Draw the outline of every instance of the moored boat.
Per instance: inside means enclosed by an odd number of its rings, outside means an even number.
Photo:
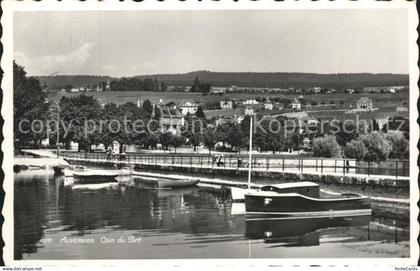
[[[258,190],[254,189],[248,188],[230,187],[230,191],[232,200],[234,202],[244,202],[245,200],[245,195],[252,192],[256,192]]]
[[[279,217],[336,217],[362,215],[371,215],[371,206],[369,198],[355,194],[342,194],[338,196],[320,197],[319,185],[312,182],[297,182],[293,183],[288,183],[264,186],[256,192],[252,192],[245,194],[245,206],[247,215],[260,216],[275,219]]]
[[[166,178],[164,179],[159,179],[158,182],[158,187],[161,188],[176,188],[189,187],[197,185],[199,183],[199,179],[172,179]]]
[[[70,177],[74,179],[77,183],[100,183],[113,182],[117,182],[117,177],[129,177],[131,174],[131,172],[125,169],[121,170],[116,170],[94,169],[86,169],[82,167],[76,167],[72,170],[65,169],[64,173],[66,177]]]

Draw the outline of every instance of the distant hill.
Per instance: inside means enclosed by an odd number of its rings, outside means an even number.
[[[316,86],[332,88],[357,88],[373,86],[408,86],[409,82],[409,76],[405,74],[380,74],[362,73],[340,74],[293,73],[285,73],[281,72],[271,73],[243,72],[221,72],[197,71],[183,74],[159,74],[134,76],[134,78],[142,80],[149,78],[165,81],[166,85],[170,85],[189,86],[193,84],[195,77],[198,77],[201,83],[208,83],[212,86],[226,87],[233,85],[240,87],[246,87],[297,88],[307,88]],[[49,88],[61,88],[68,84],[77,87],[95,84],[103,81],[119,79],[106,76],[72,75],[59,75],[57,76],[37,76],[41,83],[45,82]]]
[[[139,79],[154,78],[160,80],[164,80],[167,85],[191,85],[197,75],[201,83],[208,83],[212,86],[219,86],[221,87],[235,85],[241,87],[258,87],[287,88],[291,87],[298,88],[307,88],[317,86],[333,88],[345,88],[350,87],[355,88],[373,86],[404,86],[409,84],[409,76],[405,74],[373,74],[369,73],[335,74],[299,73],[285,73],[281,72],[271,73],[241,72],[236,73],[230,72],[220,72],[199,71],[183,74],[158,74],[154,75],[134,76]]]
[[[96,85],[102,82],[106,82],[109,80],[111,81],[117,79],[109,76],[82,75],[58,75],[54,76],[35,76],[40,82],[42,84],[46,84],[50,88],[55,89],[59,89],[63,88],[67,85],[71,85],[74,87],[84,87],[88,86]]]

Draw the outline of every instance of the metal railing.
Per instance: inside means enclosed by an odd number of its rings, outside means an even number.
[[[361,174],[369,176],[374,175],[385,175],[392,176],[396,178],[409,176],[409,160],[398,160],[388,161],[382,166],[375,163],[362,163],[354,159],[340,158],[319,158],[279,155],[265,155],[257,154],[252,158],[251,165],[253,169],[272,171],[311,173],[332,173],[341,175],[352,174]],[[209,154],[191,154],[159,153],[153,154],[147,153],[143,154],[138,153],[116,154],[99,153],[75,152],[66,151],[60,154],[65,158],[71,158],[82,161],[120,163],[126,163],[132,165],[138,164],[186,167],[221,168],[243,170],[247,169],[249,164],[249,159],[246,155],[236,154],[227,155]]]

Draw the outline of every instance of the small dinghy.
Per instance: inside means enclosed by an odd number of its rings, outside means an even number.
[[[164,179],[159,179],[158,182],[158,187],[161,188],[178,188],[189,187],[197,185],[199,183],[199,179],[178,179],[166,178]]]
[[[89,184],[90,183],[100,183],[113,182],[117,182],[117,177],[127,177],[131,175],[131,172],[126,170],[116,170],[94,169],[86,169],[82,167],[76,167],[70,171],[65,171],[65,177],[72,177],[76,182],[81,183]]]
[[[288,183],[264,186],[258,191],[245,194],[245,206],[247,215],[259,216],[276,218],[281,217],[335,217],[364,215],[371,215],[371,206],[369,198],[355,194],[346,194],[324,197],[320,197],[320,190],[318,184],[311,182],[297,182],[293,183]]]

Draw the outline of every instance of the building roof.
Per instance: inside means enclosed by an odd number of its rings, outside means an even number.
[[[369,98],[367,97],[361,97],[358,101],[358,103],[369,103],[373,101]]]
[[[180,107],[197,107],[198,105],[198,104],[194,102],[190,102],[189,101],[185,102],[181,104],[180,103]]]
[[[182,118],[183,116],[183,114],[177,110],[172,108],[168,106],[161,106],[161,118]]]

